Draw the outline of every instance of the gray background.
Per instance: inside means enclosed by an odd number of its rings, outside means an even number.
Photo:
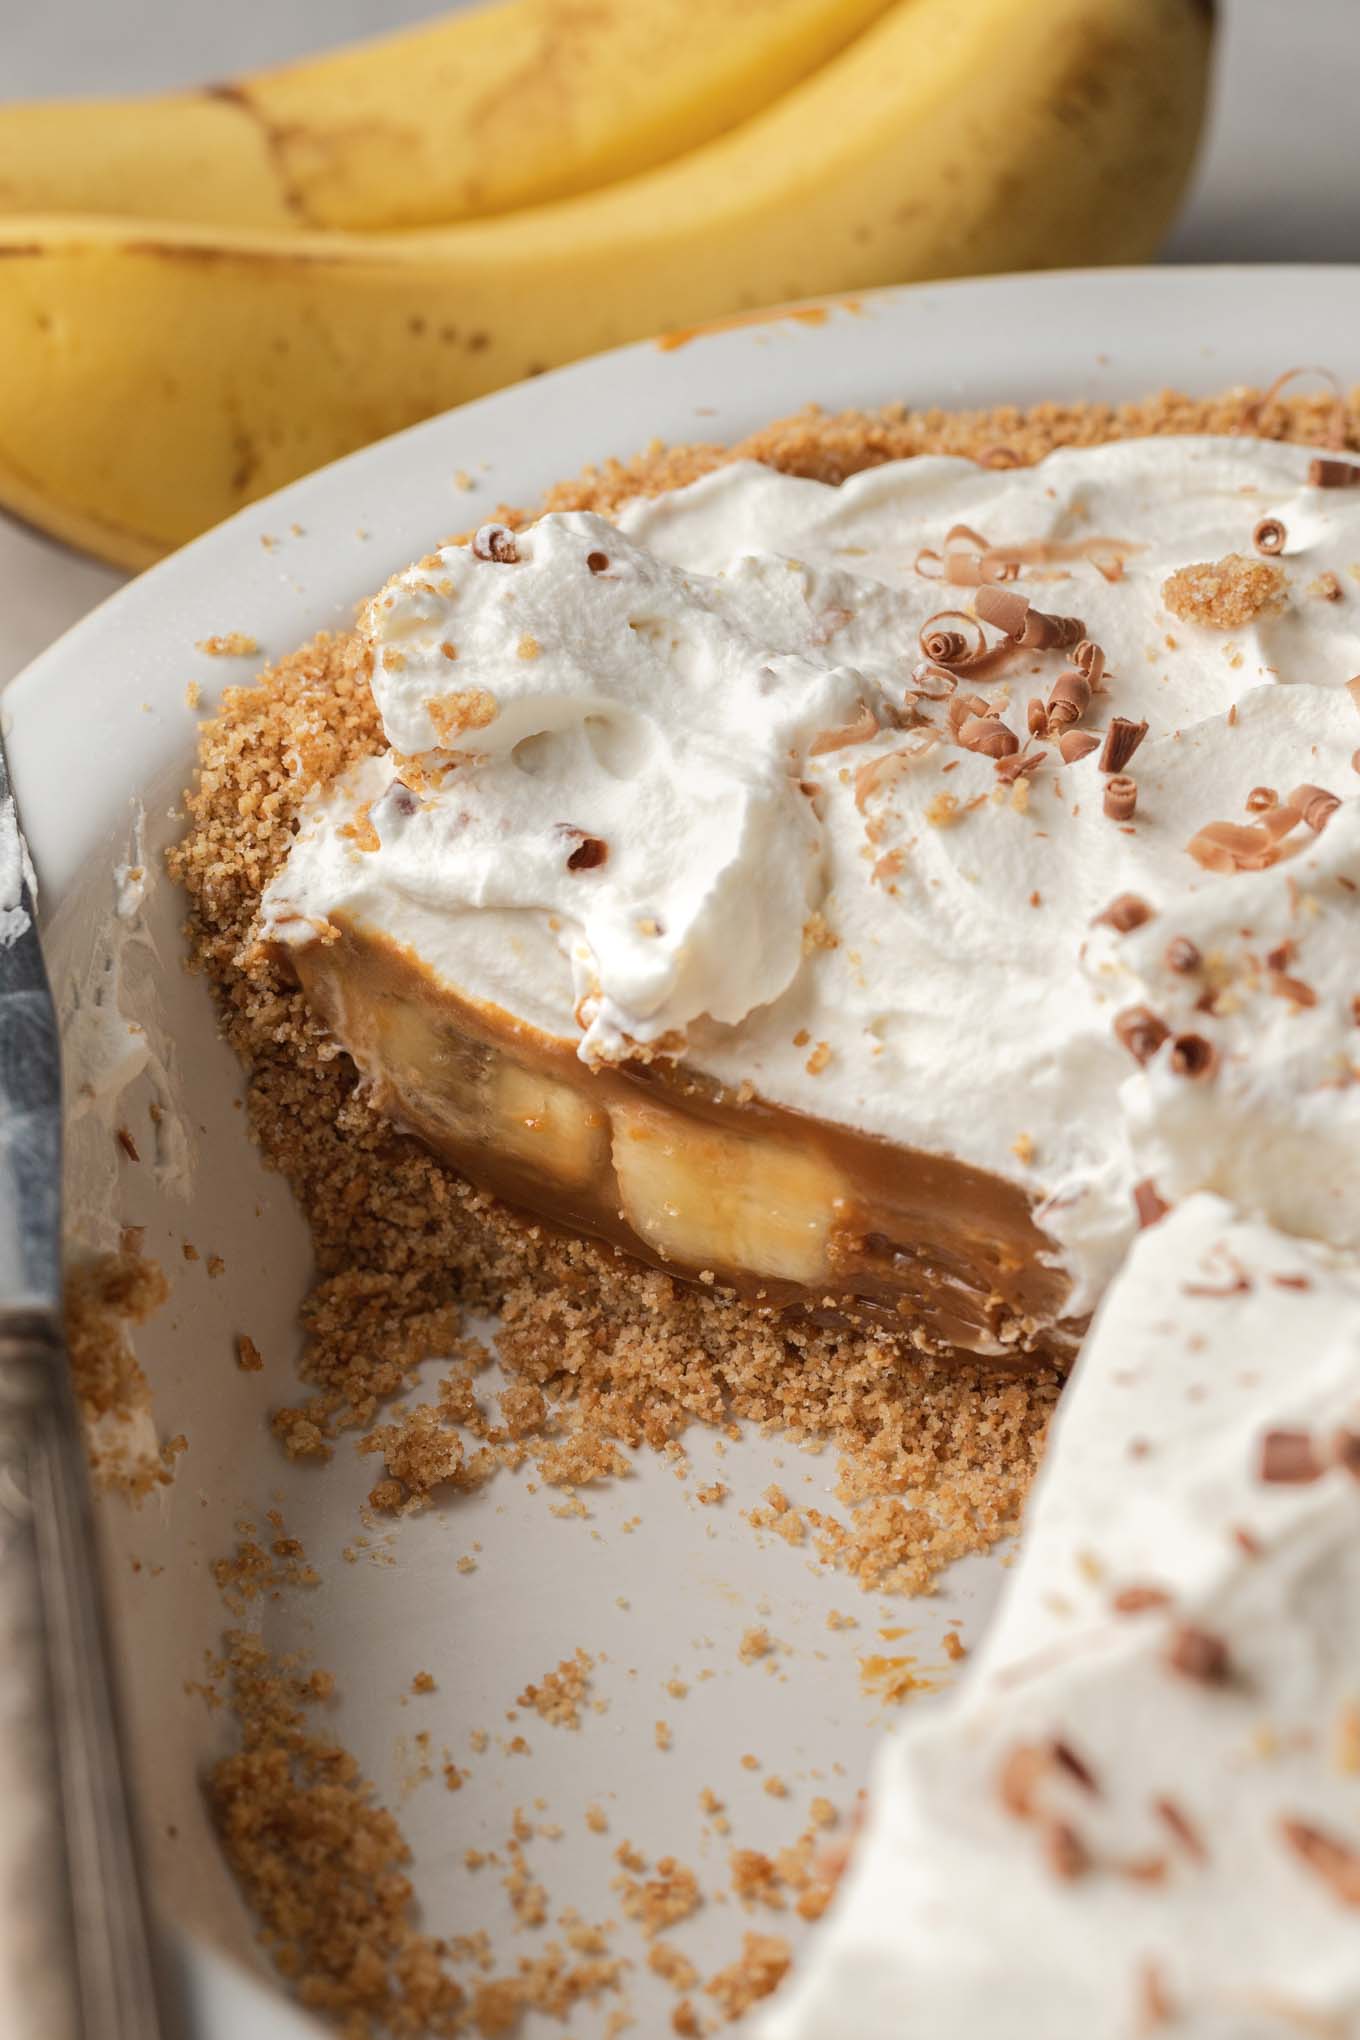
[[[1360,261],[1360,0],[1219,0],[1220,31],[1215,99],[1207,139],[1186,210],[1165,251],[1168,259],[1184,261]],[[450,10],[446,0],[196,0],[48,0],[36,7],[0,0],[0,99],[165,88],[228,75]],[[0,682],[122,578],[73,557],[0,519]]]

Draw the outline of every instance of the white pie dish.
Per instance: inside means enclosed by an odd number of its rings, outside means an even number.
[[[221,1720],[183,1692],[228,1622],[206,1568],[232,1545],[235,1519],[277,1504],[323,1576],[319,1587],[250,1607],[272,1644],[301,1648],[336,1674],[342,1701],[334,1723],[407,1827],[430,1927],[506,1926],[498,1883],[464,1877],[461,1851],[503,1840],[511,1805],[542,1794],[566,1831],[548,1867],[548,1887],[596,1919],[611,1913],[612,1849],[623,1837],[717,1873],[720,1844],[701,1845],[696,1792],[710,1784],[731,1804],[737,1842],[770,1847],[796,1832],[791,1811],[738,1769],[738,1752],[759,1748],[767,1769],[847,1804],[884,1710],[861,1690],[859,1662],[881,1623],[912,1628],[903,1648],[932,1664],[951,1615],[975,1638],[1001,1577],[996,1562],[958,1567],[937,1599],[888,1611],[772,1539],[764,1551],[736,1511],[771,1482],[824,1484],[831,1466],[771,1440],[748,1440],[724,1461],[735,1496],[722,1512],[695,1509],[664,1464],[644,1458],[634,1480],[591,1498],[592,1523],[556,1521],[518,1479],[398,1527],[389,1565],[343,1563],[374,1468],[343,1446],[324,1474],[284,1462],[263,1422],[269,1406],[291,1397],[294,1314],[308,1268],[305,1236],[282,1183],[262,1173],[240,1130],[238,1071],[215,1034],[206,992],[178,969],[180,902],[161,878],[145,904],[146,939],[124,941],[125,1005],[167,1047],[167,1081],[195,1149],[188,1192],[120,1158],[107,1122],[91,1111],[74,1119],[70,1216],[82,1244],[114,1245],[119,1223],[139,1223],[174,1284],[171,1303],[137,1338],[163,1434],[189,1437],[174,1485],[133,1513],[115,1501],[104,1512],[160,1891],[187,1942],[199,2032],[221,2037],[245,2029],[239,1982],[202,1953],[207,1943],[253,1962],[249,1926],[215,1849],[198,1793],[198,1769],[226,1743]],[[30,667],[5,696],[9,753],[40,882],[53,976],[64,1011],[91,983],[116,927],[111,867],[127,861],[135,803],[145,805],[147,863],[172,839],[195,734],[185,685],[196,678],[206,702],[253,667],[194,651],[211,634],[245,631],[271,656],[350,615],[353,602],[436,539],[505,501],[524,503],[586,462],[662,439],[730,438],[814,399],[833,409],[899,399],[954,407],[1264,383],[1302,358],[1326,357],[1360,312],[1360,271],[1325,269],[1119,272],[988,281],[878,293],[813,323],[778,320],[709,335],[664,353],[647,344],[504,393],[383,443],[252,508],[123,591]],[[520,1688],[578,1645],[610,1656],[600,1683],[612,1710],[571,1737],[539,1727],[530,1758],[485,1760],[454,1798],[436,1782],[403,1797],[412,1757],[396,1741],[425,1726],[463,1758],[469,1727],[497,1729]],[[743,1925],[778,1925],[711,1906],[678,1938],[706,1970],[733,1959]],[[774,1676],[737,1660],[741,1631],[767,1618],[791,1649]],[[274,1993],[248,2015],[264,2040],[311,2029]],[[643,2031],[671,2000],[642,1973],[629,1988]],[[232,1356],[236,1333],[248,1331],[267,1359],[263,1375],[240,1374]],[[610,1807],[610,1837],[587,1836],[579,1814],[592,1798]],[[227,1262],[218,1282],[181,1256],[183,1239]],[[398,1706],[419,1669],[436,1675],[438,1700]],[[145,1126],[150,1077],[142,1076],[119,1110]],[[830,1608],[855,1608],[859,1631],[827,1632]],[[676,1749],[659,1758],[651,1726],[669,1719]],[[477,1540],[484,1547],[470,1576],[453,1565]],[[678,1673],[691,1693],[672,1702],[663,1688]],[[839,1760],[849,1777],[809,1783]]]

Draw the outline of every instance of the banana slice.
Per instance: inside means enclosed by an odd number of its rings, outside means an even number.
[[[497,1057],[486,1097],[492,1123],[489,1136],[495,1147],[541,1172],[573,1185],[584,1185],[607,1172],[609,1145],[609,1119],[602,1106],[593,1104],[570,1086]]]
[[[828,1274],[828,1238],[845,1194],[843,1179],[822,1159],[782,1141],[721,1130],[648,1102],[613,1107],[613,1158],[626,1220],[657,1254],[695,1268],[737,1268],[755,1274],[815,1285]]]
[[[572,1185],[582,1185],[605,1173],[608,1163],[608,1118],[603,1108],[569,1085],[521,1065],[430,1016],[415,1002],[387,1002],[377,1009],[375,1054],[380,1082],[387,1082],[414,1114],[457,1137],[522,1162],[541,1175]]]

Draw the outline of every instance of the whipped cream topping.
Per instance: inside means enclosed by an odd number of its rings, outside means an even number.
[[[1063,1401],[1007,1597],[962,1695],[882,1749],[868,1823],[820,1937],[756,2029],[764,2040],[862,2039],[1075,2040],[1162,2030],[1194,2040],[1265,2040],[1360,2033],[1360,1307],[1360,1267],[1197,1194],[1139,1239],[1101,1308]]]
[[[1350,1073],[1360,1049],[1338,932],[1360,874],[1353,766],[1360,721],[1345,683],[1360,671],[1360,492],[1310,487],[1307,449],[1235,439],[1168,438],[1057,452],[1036,468],[1001,472],[933,456],[866,471],[836,488],[741,463],[622,513],[616,526],[588,513],[548,516],[505,547],[447,548],[398,579],[367,611],[376,694],[393,751],[318,795],[263,908],[265,932],[304,943],[335,912],[410,946],[439,978],[598,1058],[661,1050],[785,1106],[979,1166],[1026,1189],[1070,1279],[1073,1317],[1093,1306],[1134,1232],[1136,1187],[1150,1179],[1165,1198],[1218,1187],[1281,1226],[1360,1244],[1360,1092]],[[1016,648],[950,680],[923,657],[921,631],[942,610],[970,610],[977,588],[939,579],[947,555],[977,555],[982,540],[1011,553],[1017,592],[1043,611],[1079,618],[1106,666],[1078,728],[1102,738],[1115,715],[1149,728],[1128,768],[1138,783],[1137,812],[1124,823],[1105,814],[1100,749],[1070,764],[1050,742],[1035,773],[1008,784],[993,758],[954,741],[949,694],[976,697],[1024,744],[1029,698],[1049,699],[1070,653]],[[1283,598],[1225,631],[1169,612],[1162,585],[1180,567],[1251,551],[1262,518],[1283,524]],[[1320,833],[1301,822],[1263,869],[1208,869],[1186,847],[1211,822],[1254,826],[1253,789],[1304,785],[1339,796]],[[1097,917],[1131,891],[1154,916],[1123,936]],[[1115,1021],[1145,1004],[1157,1025],[1131,1052]],[[1164,961],[1173,937],[1193,944],[1203,967],[1179,973]]]
[[[399,897],[446,912],[529,909],[555,917],[562,928],[584,1058],[615,1057],[682,1031],[702,1015],[732,1024],[781,995],[800,968],[803,926],[826,888],[821,825],[798,781],[816,733],[854,717],[866,688],[855,670],[800,650],[806,638],[804,607],[782,560],[739,561],[730,580],[693,576],[652,556],[593,515],[552,516],[518,540],[499,540],[506,561],[454,547],[400,577],[370,606],[366,626],[376,652],[372,686],[394,750],[425,757],[455,748],[461,761],[427,805],[385,802],[373,819],[381,837],[381,881]]]

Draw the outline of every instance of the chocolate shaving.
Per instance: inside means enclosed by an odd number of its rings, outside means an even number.
[[[1032,1817],[1036,1809],[1036,1789],[1048,1767],[1049,1753],[1035,1745],[1019,1744],[1004,1759],[998,1782],[998,1791],[1003,1805],[1014,1817],[1024,1819]]]
[[[1090,683],[1077,669],[1070,669],[1061,674],[1050,693],[1046,707],[1049,730],[1061,729],[1078,722],[1089,705],[1091,697]]]
[[[1248,1293],[1252,1288],[1252,1281],[1238,1259],[1220,1242],[1202,1257],[1201,1264],[1207,1270],[1214,1266],[1222,1266],[1227,1272],[1227,1280],[1217,1283],[1205,1282],[1183,1284],[1183,1295],[1212,1299],[1224,1299],[1234,1295]]]
[[[1278,970],[1271,972],[1270,990],[1273,995],[1285,998],[1294,1006],[1305,1009],[1317,1005],[1317,992],[1303,980]]]
[[[1125,558],[1144,549],[1141,545],[1107,536],[1094,535],[1086,539],[1073,541],[1033,541],[989,547],[979,564],[985,569],[1007,568],[1006,578],[1013,578],[1023,566],[1043,566],[1083,561],[1092,565],[1107,581],[1116,582],[1123,578]]]
[[[1307,827],[1319,834],[1324,830],[1331,816],[1341,803],[1339,797],[1318,786],[1305,783],[1291,790],[1283,806],[1298,813]]]
[[[1066,649],[1074,647],[1086,637],[1084,622],[1076,617],[1046,613],[1029,607],[1016,641],[1024,648],[1033,650]]]
[[[608,555],[599,550],[592,550],[586,557],[586,564],[589,571],[594,575],[600,575],[607,572],[610,564]]]
[[[1136,723],[1128,718],[1115,716],[1107,731],[1098,769],[1104,773],[1117,774],[1122,773],[1147,735],[1149,726],[1146,720]]]
[[[1140,1229],[1149,1229],[1161,1221],[1171,1210],[1171,1205],[1161,1197],[1152,1179],[1146,1177],[1133,1186],[1132,1195]]]
[[[1200,1863],[1208,1862],[1208,1851],[1201,1836],[1177,1802],[1167,1796],[1153,1800],[1153,1811],[1185,1849],[1187,1853]]]
[[[930,663],[948,668],[964,664],[977,657],[986,644],[979,628],[961,612],[944,611],[925,623],[919,632],[918,641],[923,654]],[[971,637],[960,630],[943,627],[946,619],[957,615],[975,631],[976,635]]]
[[[957,733],[959,743],[966,749],[997,759],[1012,755],[1020,750],[1019,737],[998,717],[966,716],[960,724]]]
[[[1174,938],[1167,944],[1163,958],[1166,967],[1175,974],[1182,975],[1194,974],[1201,966],[1202,958],[1198,947],[1187,937],[1179,936]]]
[[[1286,1844],[1306,1867],[1328,1885],[1336,1897],[1347,1907],[1360,1908],[1360,1850],[1307,1822],[1287,1817],[1280,1822],[1281,1833]]]
[[[953,585],[977,587],[1016,578],[1019,566],[996,556],[985,537],[967,525],[955,524],[946,534],[943,554],[933,548],[922,548],[914,561],[914,570],[925,578],[942,580]],[[927,572],[926,562],[932,562],[934,570]]]
[[[1360,466],[1348,461],[1320,457],[1312,460],[1309,465],[1307,479],[1312,486],[1323,489],[1336,489],[1360,486]]]
[[[1136,810],[1138,789],[1135,780],[1126,774],[1117,774],[1107,780],[1104,791],[1103,808],[1106,816],[1120,824],[1132,820]]]
[[[1105,671],[1105,655],[1103,650],[1096,642],[1083,637],[1077,644],[1072,653],[1072,663],[1086,678],[1093,692],[1098,690]]]
[[[1226,1642],[1213,1633],[1190,1623],[1181,1623],[1173,1632],[1166,1655],[1167,1665],[1180,1675],[1202,1684],[1220,1686],[1227,1683],[1231,1675],[1231,1659]]]
[[[1124,893],[1113,899],[1105,909],[1093,919],[1092,925],[1109,925],[1121,934],[1130,932],[1154,918],[1154,910],[1140,897],[1131,893]]]
[[[1222,822],[1208,823],[1186,845],[1187,853],[1204,868],[1221,873],[1263,870],[1291,853],[1294,846],[1283,848],[1282,839],[1304,818],[1296,809],[1286,806],[1271,811],[1272,819],[1270,827],[1263,823],[1253,826]]]
[[[1031,736],[1042,737],[1046,735],[1048,726],[1047,710],[1041,698],[1031,696],[1027,706],[1027,728]]]
[[[962,677],[977,677],[994,672],[1010,662],[1016,648],[1010,639],[989,647],[978,619],[964,611],[946,610],[937,613],[923,624],[918,635],[919,646],[926,661]]]
[[[1011,784],[1021,778],[1037,772],[1045,762],[1045,752],[1038,750],[1016,753],[1009,757],[997,759],[995,765],[996,776],[1005,784]]]
[[[1248,812],[1257,813],[1274,809],[1280,804],[1276,790],[1268,787],[1259,786],[1252,789],[1246,799],[1245,806]]]
[[[1027,598],[1017,593],[998,587],[987,587],[980,590],[974,602],[974,608],[978,617],[1002,631],[1009,637],[1018,638],[1023,628],[1031,606]]]
[[[1112,1597],[1111,1606],[1114,1612],[1122,1615],[1137,1614],[1169,1606],[1172,1597],[1166,1589],[1152,1585],[1134,1584],[1121,1589]]]
[[[569,854],[566,861],[568,870],[580,871],[598,868],[606,862],[609,853],[607,843],[602,839],[588,834],[568,824],[559,824],[559,830],[563,834],[577,839],[575,846]]]
[[[883,790],[924,756],[939,739],[939,731],[929,728],[912,733],[902,746],[859,767],[853,779],[856,810],[863,812],[869,799]]]
[[[937,664],[928,662],[917,667],[913,674],[913,692],[918,698],[934,701],[947,699],[957,687],[957,676]]]
[[[1295,1485],[1310,1484],[1322,1477],[1325,1467],[1309,1433],[1301,1430],[1273,1429],[1262,1437],[1258,1467],[1258,1478],[1265,1484]]]
[[[1171,2023],[1175,2015],[1174,2005],[1158,1965],[1149,1958],[1140,1964],[1137,1974],[1138,1979],[1136,2005],[1140,2027],[1145,2032]]]
[[[1360,1432],[1342,1426],[1334,1433],[1332,1441],[1332,1454],[1335,1465],[1360,1482]]]
[[[1262,395],[1244,408],[1243,428],[1252,432],[1259,428],[1264,411],[1290,382],[1302,376],[1318,376],[1330,386],[1333,398],[1332,411],[1325,443],[1335,451],[1344,447],[1346,435],[1346,410],[1344,396],[1338,379],[1332,371],[1324,367],[1296,366],[1281,372]]]
[[[854,723],[842,727],[821,732],[809,744],[808,753],[810,757],[857,745],[869,741],[879,733],[880,724],[869,705],[861,703],[859,713]]]
[[[1141,1066],[1147,1064],[1170,1035],[1170,1028],[1145,1005],[1123,1009],[1114,1019],[1113,1030],[1116,1038]]]
[[[1100,747],[1100,739],[1092,733],[1076,729],[1067,729],[1058,737],[1058,748],[1064,763],[1071,764],[1078,762]]]
[[[1210,1041],[1195,1032],[1177,1034],[1173,1041],[1169,1058],[1170,1068],[1174,1074],[1192,1080],[1202,1080],[1213,1076],[1218,1064],[1218,1051]]]
[[[1043,1850],[1048,1866],[1057,1877],[1064,1881],[1076,1881],[1092,1867],[1088,1849],[1070,1823],[1057,1819],[1049,1819],[1043,1825]]]
[[[1051,1756],[1059,1768],[1090,1794],[1098,1795],[1100,1790],[1095,1774],[1069,1744],[1060,1739],[1055,1739],[1050,1747]]]
[[[1287,541],[1287,533],[1284,525],[1277,517],[1270,516],[1260,519],[1254,529],[1252,537],[1253,546],[1260,553],[1267,556],[1274,556],[1283,552]]]
[[[503,564],[516,563],[521,559],[514,533],[507,526],[496,524],[486,524],[479,528],[473,537],[471,549],[477,558]]]

